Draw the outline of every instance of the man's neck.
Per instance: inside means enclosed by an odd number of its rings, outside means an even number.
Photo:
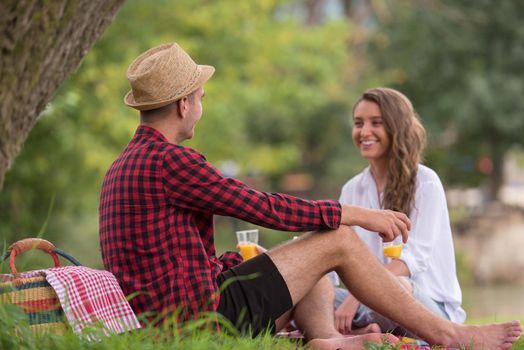
[[[176,127],[167,123],[163,121],[149,122],[141,121],[141,125],[147,126],[152,128],[156,130],[162,134],[170,143],[177,144],[181,143],[184,139],[180,137],[179,133],[177,131]]]

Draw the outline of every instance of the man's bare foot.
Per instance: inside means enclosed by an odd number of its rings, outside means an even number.
[[[398,338],[390,334],[370,333],[370,334],[324,339],[314,339],[305,344],[308,348],[316,350],[333,350],[337,349],[346,350],[361,350],[366,343],[370,343],[385,344],[385,343],[394,344],[398,343]]]
[[[517,340],[522,334],[522,328],[518,320],[506,323],[468,326],[459,326],[456,335],[456,339],[452,339],[449,344],[443,343],[441,345],[457,347],[465,347],[466,349],[501,350],[509,349]]]
[[[376,323],[372,323],[364,327],[352,329],[350,333],[352,335],[358,335],[372,333],[381,333],[381,331],[380,326]]]

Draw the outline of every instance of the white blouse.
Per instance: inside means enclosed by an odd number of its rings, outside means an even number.
[[[443,302],[447,313],[453,322],[463,323],[466,317],[465,311],[461,307],[462,296],[456,273],[454,249],[445,193],[438,175],[431,169],[423,165],[419,165],[417,174],[414,206],[409,216],[412,224],[407,243],[403,249],[401,258],[407,266],[410,272],[412,281],[430,297],[435,301]],[[375,209],[380,209],[379,196],[376,184],[368,167],[361,173],[351,179],[343,186],[340,198],[341,204],[350,204]],[[356,226],[352,227],[370,249],[375,256],[384,264],[389,263],[391,259],[383,257],[382,240],[377,233]]]

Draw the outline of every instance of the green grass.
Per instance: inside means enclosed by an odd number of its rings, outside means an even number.
[[[524,348],[524,337],[520,337],[520,339],[513,345],[511,349],[514,350],[523,350]]]
[[[25,315],[12,305],[0,305],[0,349],[14,349],[35,350],[48,349],[67,350],[71,349],[90,350],[126,350],[130,349],[137,350],[143,350],[186,349],[190,350],[205,349],[219,349],[224,350],[241,349],[297,349],[297,344],[289,339],[274,337],[268,334],[262,335],[253,339],[246,337],[240,337],[234,332],[218,332],[202,327],[206,320],[188,322],[175,333],[166,329],[150,327],[140,330],[102,338],[101,341],[89,341],[82,337],[77,336],[71,329],[63,335],[50,334],[42,336],[33,335],[28,325]],[[94,327],[88,332],[96,335],[99,330]]]
[[[184,349],[191,350],[223,350],[274,349],[293,350],[304,348],[295,341],[285,338],[271,336],[270,334],[264,334],[253,339],[249,337],[240,337],[234,330],[218,332],[203,327],[207,319],[188,322],[174,332],[169,329],[149,327],[141,330],[107,337],[102,337],[100,341],[89,341],[77,335],[70,330],[63,335],[50,334],[42,336],[37,336],[32,333],[28,325],[26,317],[19,309],[11,305],[0,305],[0,349],[12,349],[35,350],[48,349],[67,350],[71,349],[88,350],[150,350]],[[365,350],[399,350],[400,346],[369,344],[365,346]],[[510,349],[517,350],[524,350],[524,338],[522,338]],[[92,326],[87,332],[96,335],[100,330]],[[226,329],[231,326],[225,323]]]

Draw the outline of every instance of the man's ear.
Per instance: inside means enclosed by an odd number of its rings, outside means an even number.
[[[177,105],[178,113],[181,117],[182,119],[186,117],[188,109],[189,109],[189,103],[187,95],[178,101]]]

